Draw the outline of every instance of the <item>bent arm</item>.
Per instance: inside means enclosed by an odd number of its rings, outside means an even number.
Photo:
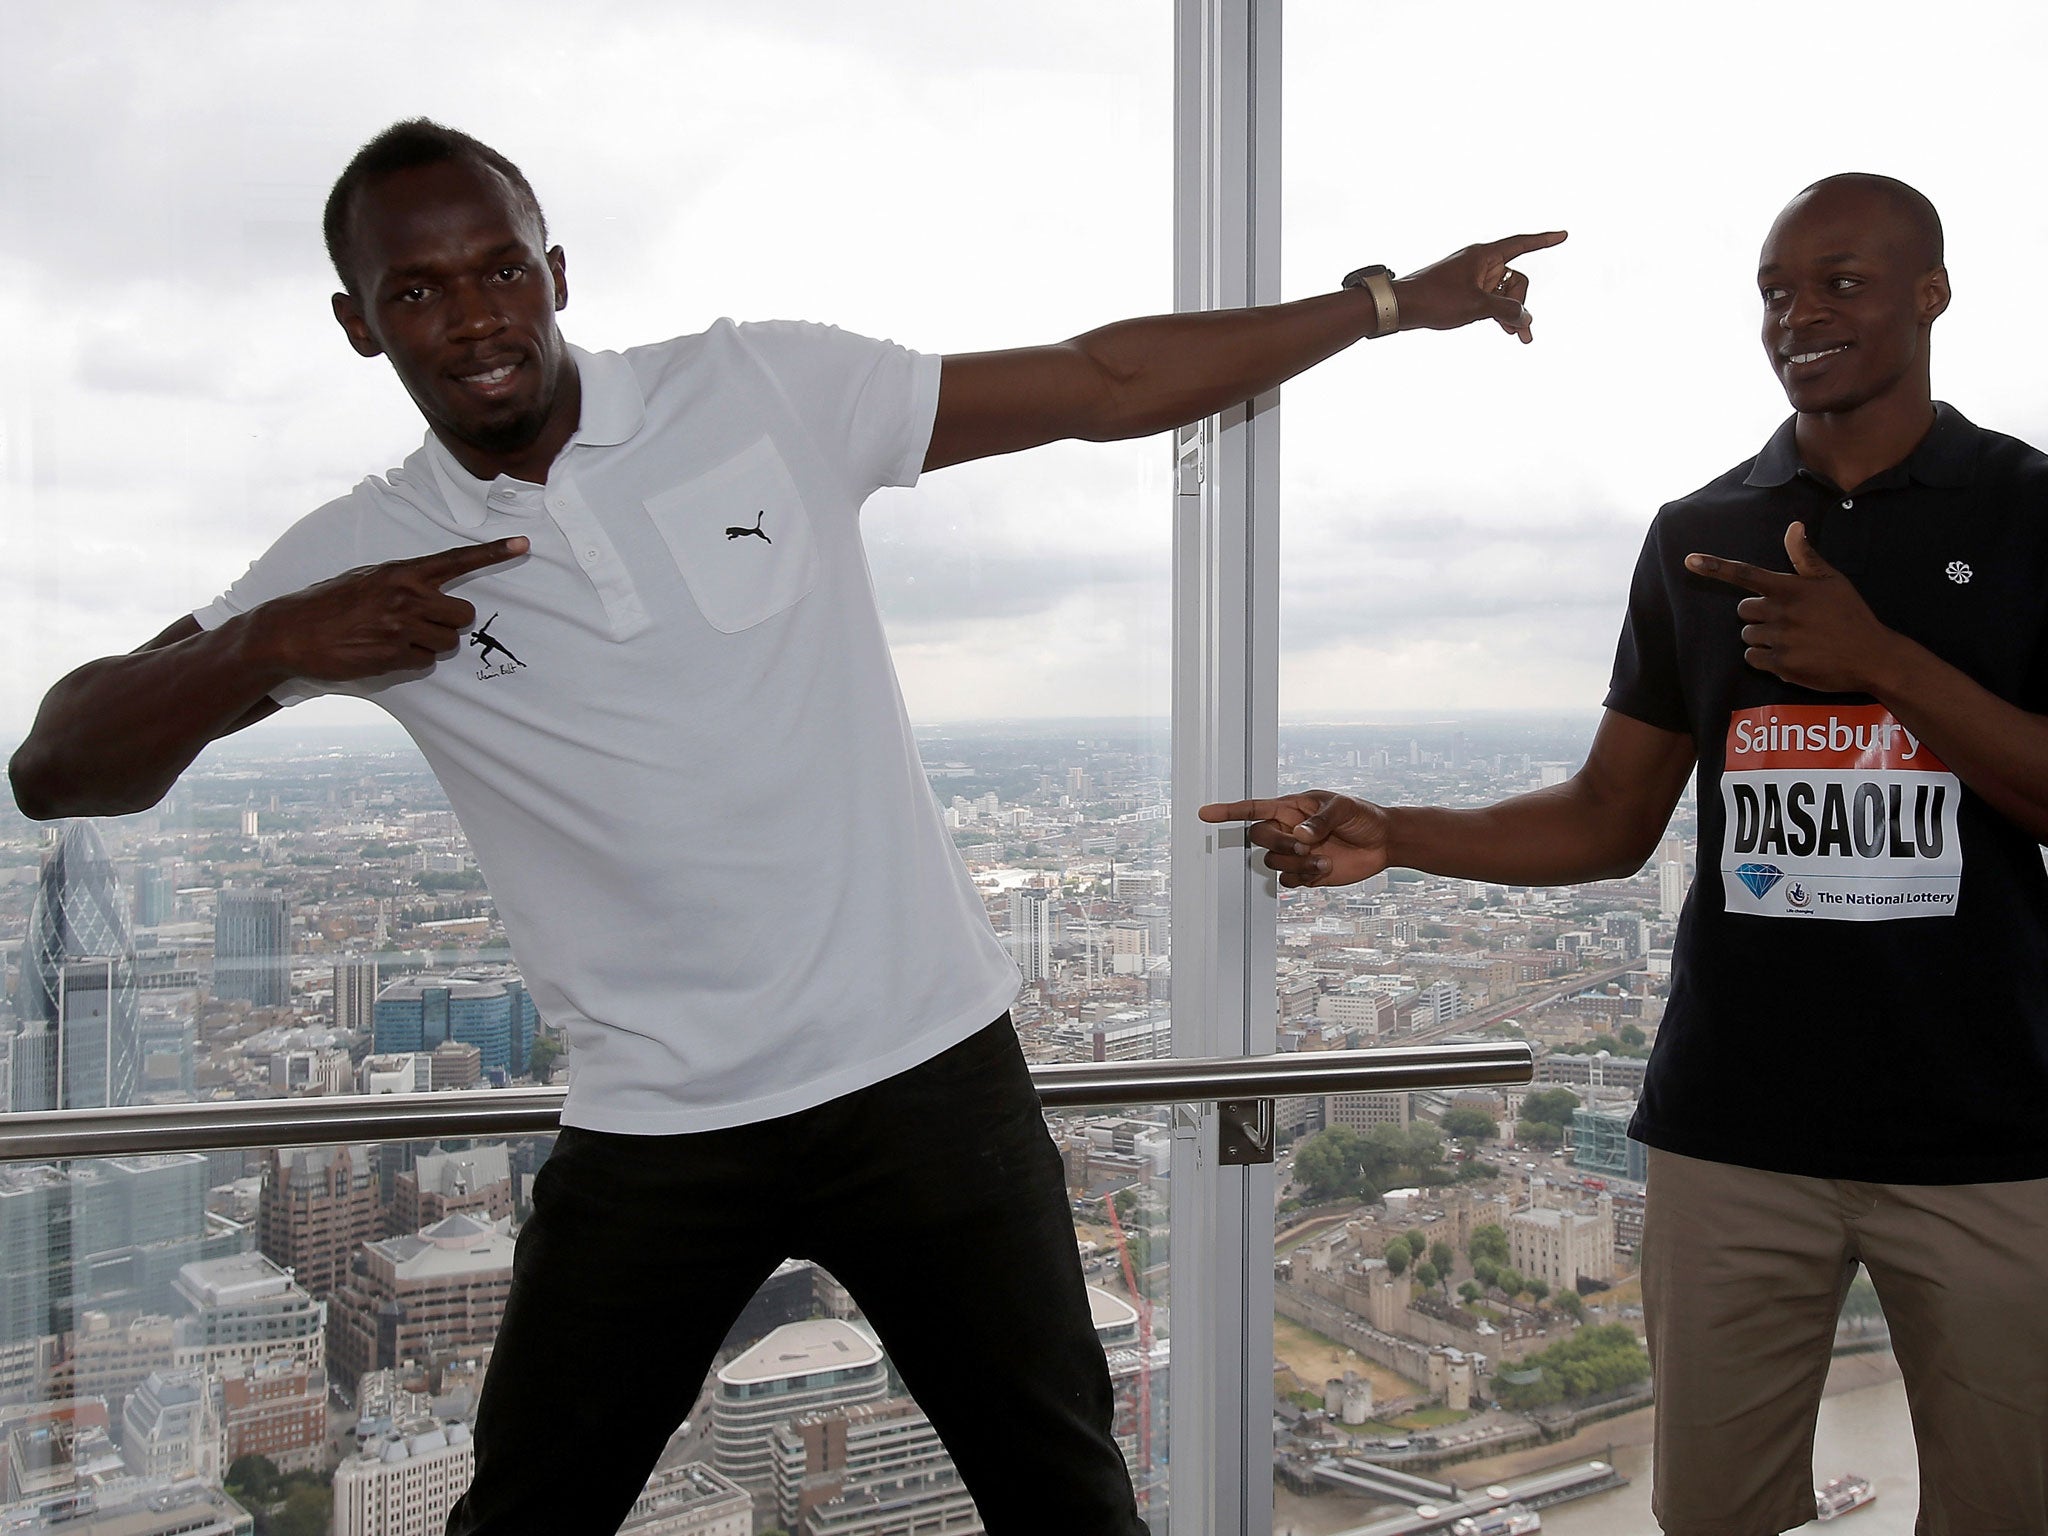
[[[45,696],[30,733],[9,762],[9,774],[17,801],[25,815],[41,821],[69,815],[126,815],[155,805],[208,743],[266,717],[279,707],[267,696],[286,676],[253,655],[246,616],[207,632],[188,615],[134,652],[89,662],[63,678]]]
[[[1640,869],[1654,851],[1694,767],[1697,755],[1689,735],[1666,731],[1610,710],[1605,713],[1584,766],[1567,781],[1478,810],[1389,807],[1390,863],[1440,875],[1518,885],[1556,885],[1628,877]]]
[[[1968,786],[1998,812],[2041,843],[2048,844],[2048,716],[2031,713],[1993,693],[1916,642],[1894,633],[1893,643],[1883,648],[1867,689]]]
[[[30,818],[129,814],[155,805],[208,743],[274,713],[271,691],[294,677],[342,683],[427,665],[455,650],[476,613],[470,602],[441,591],[444,584],[526,554],[528,540],[516,537],[360,568],[260,604],[207,632],[188,616],[133,653],[90,662],[62,679],[44,699],[33,728],[8,765],[18,804]]]

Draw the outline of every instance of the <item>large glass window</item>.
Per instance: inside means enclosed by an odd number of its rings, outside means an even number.
[[[1944,213],[1956,302],[1934,331],[1936,391],[1978,422],[2039,442],[2048,424],[2048,392],[2012,342],[2008,274],[2043,237],[2039,205],[2012,193],[2003,166],[2034,133],[2023,104],[2048,40],[2031,9],[1968,4],[1933,31],[1907,6],[1866,7],[1849,30],[1818,8],[1729,3],[1677,15],[1601,3],[1545,16],[1494,49],[1464,16],[1405,16],[1313,0],[1286,8],[1284,289],[1313,293],[1368,261],[1410,271],[1462,244],[1520,231],[1569,228],[1569,244],[1518,262],[1533,278],[1536,345],[1523,349],[1490,327],[1369,344],[1285,388],[1282,508],[1281,787],[1328,786],[1391,802],[1478,805],[1558,779],[1581,765],[1605,690],[1631,567],[1652,513],[1756,452],[1789,409],[1760,352],[1755,257],[1775,212],[1807,182],[1843,170],[1889,173],[1922,188]],[[1281,1132],[1295,1137],[1276,1219],[1280,1434],[1275,1530],[1332,1532],[1434,1496],[1378,1475],[1406,1470],[1442,1485],[1516,1487],[1539,1466],[1613,1461],[1631,1485],[1541,1511],[1545,1532],[1598,1533],[1646,1526],[1648,1408],[1569,1403],[1583,1428],[1563,1439],[1560,1412],[1481,1411],[1583,1319],[1641,1328],[1634,1247],[1641,1220],[1640,1153],[1620,1136],[1663,1005],[1674,922],[1697,861],[1689,795],[1655,858],[1636,877],[1564,890],[1526,890],[1397,874],[1370,887],[1283,896],[1277,978],[1283,1049],[1518,1033],[1539,1051],[1538,1081],[1525,1093],[1336,1098],[1292,1105]],[[1819,1477],[1854,1471],[1877,1480],[1876,1529],[1910,1529],[1916,1484],[1904,1399],[1865,1280],[1851,1295],[1816,1451]],[[1491,1255],[1489,1227],[1519,1246],[1564,1212],[1606,1234],[1594,1273],[1538,1276],[1533,1248]]]
[[[103,2],[8,18],[0,219],[11,232],[0,310],[15,366],[0,393],[0,503],[10,624],[0,735],[18,741],[47,685],[87,658],[136,645],[217,594],[298,517],[413,451],[422,423],[383,363],[355,358],[330,316],[319,210],[354,147],[393,120],[421,113],[473,132],[521,164],[570,260],[565,335],[587,349],[622,348],[736,319],[814,318],[937,354],[1041,343],[1171,305],[1171,19],[1165,8],[887,6],[850,19],[806,5],[629,7],[577,25],[536,4],[430,11],[392,2],[327,12]],[[160,807],[140,816],[41,827],[0,812],[0,939],[11,961],[0,1023],[0,1110],[561,1082],[565,1044],[532,999],[464,830],[411,742],[372,706],[322,699],[211,747]],[[865,507],[865,550],[934,793],[956,845],[1026,980],[1014,1017],[1032,1060],[1106,1060],[1168,1054],[1169,472],[1164,444],[1072,445],[946,471]],[[77,1190],[139,1187],[142,1175],[0,1169],[0,1208],[45,1210],[10,1251],[0,1393],[44,1401],[60,1364],[196,1306],[176,1288],[182,1265],[254,1248],[289,1265],[293,1178],[362,1209],[331,1221],[331,1285],[356,1285],[369,1243],[422,1232],[447,1215],[405,1178],[423,1158],[462,1191],[496,1183],[505,1148],[456,1168],[475,1148],[387,1146],[179,1158],[145,1171],[177,1186],[152,1249],[109,1242],[107,1266],[52,1280]],[[1167,1182],[1162,1110],[1054,1117],[1120,1393],[1120,1428],[1152,1508],[1165,1515]],[[371,1304],[331,1304],[321,1366],[350,1417],[358,1378],[415,1362],[391,1390],[437,1392],[472,1340],[384,1337]],[[760,1305],[844,1312],[848,1301],[806,1275]],[[335,1489],[339,1434],[292,1468]],[[545,1151],[539,1142],[510,1148],[512,1192]],[[507,1236],[524,1207],[463,1210]],[[116,1401],[103,1448],[127,1452]]]

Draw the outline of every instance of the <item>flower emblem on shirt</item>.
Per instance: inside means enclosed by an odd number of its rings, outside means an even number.
[[[1968,564],[1957,559],[1948,563],[1944,572],[1950,580],[1959,585],[1966,584],[1972,579],[1974,572]]]

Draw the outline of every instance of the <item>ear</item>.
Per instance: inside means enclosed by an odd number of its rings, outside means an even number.
[[[1920,311],[1921,323],[1928,324],[1943,314],[1949,305],[1952,296],[1946,266],[1937,266],[1929,271],[1922,279],[1920,291]]]
[[[555,311],[562,311],[568,306],[568,289],[566,277],[566,259],[564,250],[559,244],[547,252],[546,259],[555,290]]]
[[[372,333],[357,300],[347,292],[337,292],[330,297],[334,317],[343,329],[352,347],[361,357],[372,358],[382,355],[384,349]]]

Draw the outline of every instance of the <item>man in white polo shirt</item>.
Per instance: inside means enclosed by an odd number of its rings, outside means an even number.
[[[733,325],[621,353],[583,353],[561,338],[566,265],[518,168],[469,136],[416,120],[371,140],[339,179],[326,209],[337,319],[360,355],[387,357],[430,427],[417,454],[297,523],[227,593],[132,654],[89,663],[53,687],[10,772],[29,815],[119,814],[152,806],[208,742],[316,693],[369,696],[405,725],[435,769],[474,848],[541,1014],[572,1041],[565,1130],[539,1178],[477,1427],[478,1473],[449,1530],[482,1533],[615,1531],[746,1298],[792,1252],[816,1258],[849,1287],[945,1439],[992,1532],[1124,1533],[1142,1529],[1110,1431],[1111,1393],[1078,1269],[1062,1175],[1005,1012],[1018,981],[936,813],[899,694],[858,536],[865,497],[938,467],[1073,436],[1106,441],[1164,430],[1254,396],[1362,337],[1492,319],[1527,341],[1526,282],[1508,263],[1561,233],[1473,246],[1406,280],[1367,268],[1334,294],[1268,309],[1126,321],[1052,347],[939,359],[817,325]]]

